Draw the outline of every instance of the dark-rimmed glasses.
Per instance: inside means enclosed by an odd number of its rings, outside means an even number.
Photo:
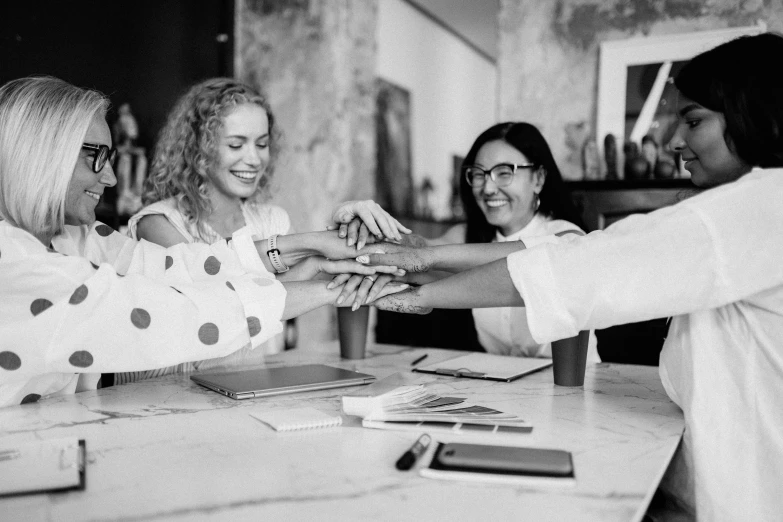
[[[88,143],[84,143],[81,148],[94,152],[92,169],[95,174],[100,173],[108,161],[113,164],[117,155],[117,149],[108,147],[109,146]]]
[[[464,171],[467,182],[471,187],[482,187],[486,182],[487,175],[498,187],[507,186],[512,183],[516,170],[523,168],[535,168],[535,163],[513,164],[504,163],[496,165],[489,170],[485,170],[480,167],[474,165],[465,167]]]

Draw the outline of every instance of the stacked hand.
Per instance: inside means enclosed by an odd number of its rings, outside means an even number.
[[[372,200],[364,200],[362,201],[349,201],[343,203],[334,210],[332,217],[333,225],[328,226],[327,230],[338,230],[339,238],[346,238],[346,246],[356,245],[357,250],[363,248],[365,244],[383,240],[400,242],[402,238],[401,233],[410,234],[411,230],[405,227],[397,220]]]

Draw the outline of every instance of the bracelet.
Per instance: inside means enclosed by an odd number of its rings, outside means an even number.
[[[276,243],[278,234],[275,234],[267,239],[267,254],[274,270],[278,274],[286,272],[290,269],[283,261],[280,255],[280,252],[277,247]]]

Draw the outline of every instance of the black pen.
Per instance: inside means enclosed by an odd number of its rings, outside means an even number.
[[[422,434],[409,450],[408,450],[396,461],[396,468],[403,471],[411,469],[421,455],[425,452],[431,441],[431,437],[427,434]]]
[[[429,354],[425,354],[423,355],[412,362],[411,365],[414,366],[416,365],[425,359],[428,355]]]

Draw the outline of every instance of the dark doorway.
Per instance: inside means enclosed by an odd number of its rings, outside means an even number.
[[[234,0],[24,0],[0,2],[0,84],[19,77],[42,74],[56,76],[79,86],[97,89],[108,95],[115,109],[125,102],[129,103],[139,127],[138,145],[145,148],[149,157],[154,140],[175,100],[194,82],[210,77],[233,75]],[[110,222],[111,216],[100,217],[115,228],[120,223]],[[116,115],[111,111],[108,117],[110,125]]]

